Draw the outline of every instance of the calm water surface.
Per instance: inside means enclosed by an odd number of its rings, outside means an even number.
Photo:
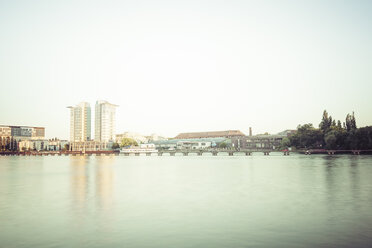
[[[289,156],[275,155],[265,156],[256,155],[249,157],[241,156],[135,157],[0,157],[0,248],[23,247],[142,247],[204,247],[372,247],[372,156],[315,156],[293,155]]]

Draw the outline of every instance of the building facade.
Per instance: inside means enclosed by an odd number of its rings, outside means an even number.
[[[69,106],[70,110],[70,141],[73,142],[83,141],[87,141],[91,140],[91,111],[90,104],[86,102],[81,102],[81,103],[75,106],[76,107]]]
[[[116,109],[117,105],[112,104],[106,101],[97,101],[95,105],[95,136],[94,140],[97,141],[105,142],[114,141],[115,139],[115,117]]]
[[[231,139],[222,137],[218,137],[216,138],[208,138],[186,139],[179,139],[161,140],[151,142],[154,143],[157,149],[167,150],[184,149],[192,149],[190,150],[197,149],[219,148],[221,144],[226,144],[227,148],[231,146]]]
[[[285,135],[258,135],[254,136],[236,137],[232,138],[232,147],[236,149],[244,149],[263,150],[267,149],[274,150],[279,149],[281,145],[283,138],[284,138],[288,137]]]
[[[67,140],[61,140],[54,138],[56,139],[50,139],[48,143],[49,147],[48,145],[48,150],[51,151],[60,151],[64,150],[69,143]]]
[[[78,151],[82,152],[91,151],[102,151],[111,150],[113,143],[114,142],[108,142],[90,141],[80,141],[78,142],[71,142],[70,145],[70,151]]]
[[[40,127],[20,126],[10,126],[0,125],[0,136],[3,137],[12,137],[17,140],[32,139],[43,139],[45,136],[45,129],[44,127]]]
[[[19,150],[22,151],[45,151],[49,150],[49,141],[47,140],[37,139],[39,140],[23,140],[18,143]]]
[[[194,141],[189,140],[185,141],[181,141],[177,142],[177,149],[202,149],[211,148],[212,146],[212,142],[210,141]]]
[[[259,149],[266,150],[268,149],[273,150],[284,149],[284,147],[282,147],[282,143],[283,139],[288,138],[297,132],[294,130],[289,129],[272,135],[268,134],[264,134],[252,136],[253,135],[242,137],[233,137],[232,140],[232,147],[236,148],[237,149],[248,149],[261,150]]]
[[[44,139],[45,135],[45,128],[43,127],[18,126],[12,126],[0,125],[0,151],[18,151],[19,149],[19,142],[26,140],[39,140]]]

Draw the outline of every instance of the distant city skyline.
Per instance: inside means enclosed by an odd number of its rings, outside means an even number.
[[[0,2],[0,125],[45,126],[45,138],[69,139],[70,125],[70,113],[66,106],[82,102],[95,103],[98,98],[120,106],[116,112],[116,133],[137,132],[146,135],[154,133],[171,138],[183,132],[239,130],[248,135],[251,126],[254,134],[267,132],[277,133],[286,129],[295,129],[298,124],[313,123],[317,128],[325,108],[334,119],[344,121],[347,113],[355,112],[358,127],[372,125],[372,105],[369,98],[372,87],[372,62],[371,1],[233,1],[229,2],[193,1],[140,1],[130,2],[96,1],[89,2],[77,1],[52,2],[48,1],[15,1]]]

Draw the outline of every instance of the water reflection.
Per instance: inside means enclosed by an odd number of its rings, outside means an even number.
[[[326,195],[326,202],[328,207],[330,211],[338,211],[342,206],[347,207],[346,206],[354,211],[358,211],[361,191],[360,186],[361,181],[360,174],[360,169],[358,165],[359,162],[357,157],[353,156],[343,157],[335,157],[327,156],[323,158],[323,159]],[[339,218],[339,216],[331,215],[335,218]]]
[[[81,156],[77,156],[75,157],[73,156],[70,158],[71,180],[72,205],[72,209],[76,209],[78,211],[82,210],[86,208],[89,190],[89,169],[88,171],[89,158]]]
[[[100,209],[104,211],[108,211],[112,209],[113,199],[113,186],[114,182],[113,165],[115,158],[114,156],[105,156],[103,157],[97,157],[96,160],[95,175],[96,173],[95,181],[96,191],[96,196],[97,204]]]
[[[335,186],[335,173],[337,173],[335,170],[336,165],[337,167],[336,158],[328,156],[325,157],[323,157],[323,162],[325,173],[325,180],[327,189],[329,192],[328,196],[332,196],[332,198],[334,194],[336,189]]]
[[[350,190],[351,198],[354,204],[353,203],[354,210],[358,211],[359,210],[360,190],[360,185],[361,181],[360,174],[360,169],[358,165],[359,161],[359,157],[354,156],[349,159],[350,165],[349,172],[350,186]]]
[[[84,225],[86,221],[93,221],[90,217],[93,214],[97,218],[103,218],[106,220],[101,223],[109,224],[111,219],[113,200],[113,181],[114,177],[113,170],[113,164],[115,157],[102,156],[102,157],[78,156],[70,158],[71,182],[71,207],[74,213],[73,217],[76,221],[77,226]]]
[[[340,204],[339,200],[342,199],[342,195],[346,193],[343,188],[342,185],[344,181],[342,173],[343,169],[339,170],[341,160],[336,157],[332,156],[323,156],[322,159],[324,169],[325,189],[325,202],[327,209],[326,215],[327,217],[326,221],[330,224],[337,222],[339,216],[334,214],[339,211]]]

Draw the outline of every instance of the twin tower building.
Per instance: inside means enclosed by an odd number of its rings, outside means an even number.
[[[115,114],[117,105],[109,103],[110,102],[100,100],[96,102],[95,107],[95,120],[94,141],[103,142],[109,142],[115,140]],[[83,142],[92,140],[91,131],[91,108],[89,103],[85,102],[81,102],[81,103],[75,106],[69,106],[70,110],[70,142]]]

